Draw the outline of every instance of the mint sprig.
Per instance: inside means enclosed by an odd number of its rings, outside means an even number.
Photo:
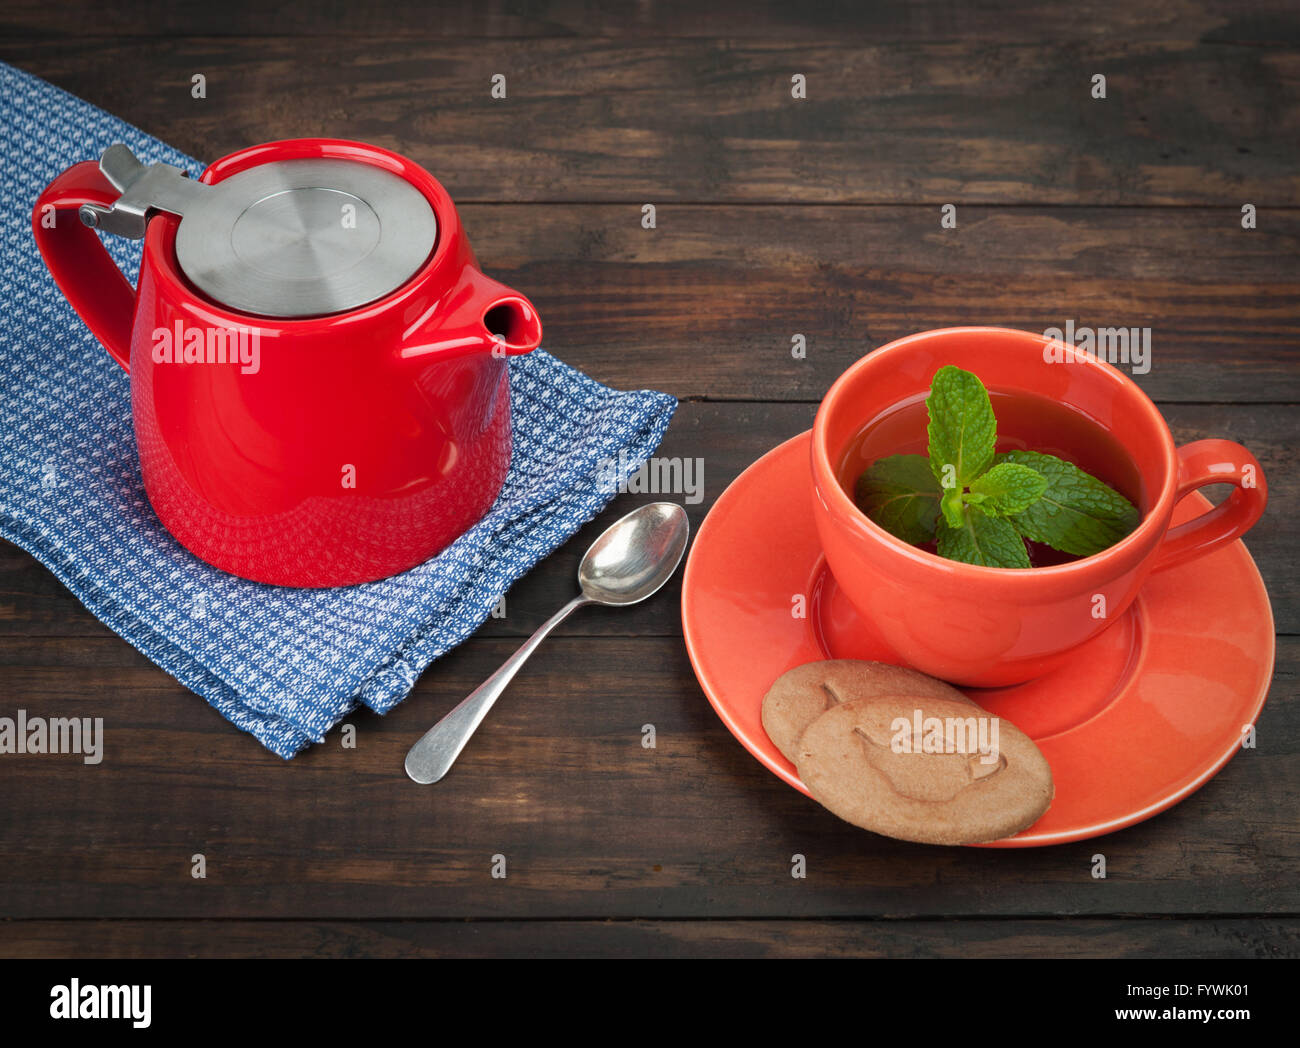
[[[935,374],[926,404],[929,412],[928,436],[930,465],[935,477],[946,491],[966,486],[981,475],[993,462],[996,439],[996,421],[989,397],[981,381],[974,374],[950,365],[942,368]]]
[[[1071,463],[1049,454],[1021,450],[996,455],[996,418],[986,389],[976,375],[949,364],[935,372],[927,402],[929,455],[895,455],[877,461],[857,479],[854,500],[870,519],[904,541],[919,545],[934,541],[940,556],[972,564],[1008,568],[1031,568],[1025,539],[1082,557],[1097,553],[1119,541],[1136,527],[1141,514],[1124,496]]]
[[[894,455],[878,461],[859,477],[855,490],[856,502],[870,518],[895,535],[911,543],[922,544],[934,538],[941,491],[931,472],[927,457],[919,455]]]
[[[1141,518],[1136,507],[1120,494],[1076,466],[1051,455],[1026,451],[1012,451],[998,457],[1000,464],[1021,466],[1035,471],[1044,479],[1045,487],[1041,497],[1014,511],[1010,519],[1023,536],[1063,552],[1086,556],[1115,544],[1136,528]]]
[[[969,484],[969,490],[963,497],[967,504],[978,506],[983,512],[992,516],[1014,516],[1026,511],[1043,496],[1048,487],[1048,480],[1041,471],[1026,464],[1008,460],[1000,462]]]
[[[937,533],[937,549],[940,555],[950,559],[983,566],[1019,568],[1031,567],[1024,541],[1013,525],[1006,519],[986,515],[979,507],[971,506],[965,509],[962,526],[955,528],[943,525]]]

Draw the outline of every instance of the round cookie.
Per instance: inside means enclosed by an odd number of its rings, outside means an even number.
[[[787,671],[775,681],[763,699],[761,711],[762,724],[768,736],[786,758],[796,763],[797,744],[805,729],[823,713],[845,701],[879,695],[912,695],[924,699],[941,699],[969,703],[964,695],[946,683],[913,670],[886,663],[855,660],[826,660],[806,664]]]
[[[799,775],[813,798],[845,821],[883,835],[916,842],[951,845],[981,843],[1001,839],[1033,825],[1049,807],[1055,791],[1050,767],[1034,742],[1013,725],[971,704],[898,695],[850,700],[823,713],[802,733],[796,760]]]

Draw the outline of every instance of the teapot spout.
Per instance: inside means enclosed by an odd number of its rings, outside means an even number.
[[[479,352],[490,352],[497,356],[520,355],[528,353],[540,346],[543,330],[536,309],[526,297],[468,266],[455,292],[414,325],[398,351],[401,360],[426,360],[433,356],[450,357]]]
[[[540,320],[534,307],[526,298],[512,293],[490,305],[483,315],[483,325],[495,342],[501,344],[508,355],[527,354],[540,345],[542,332]]]

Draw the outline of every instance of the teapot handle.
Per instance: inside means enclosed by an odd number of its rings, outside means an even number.
[[[108,208],[122,195],[101,172],[98,163],[89,160],[72,166],[54,179],[40,195],[33,210],[32,223],[36,244],[57,285],[98,340],[123,369],[129,372],[131,334],[136,301],[136,290],[113,261],[94,230],[84,225],[77,212],[84,204]]]

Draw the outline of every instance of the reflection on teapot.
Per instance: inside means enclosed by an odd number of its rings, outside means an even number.
[[[58,285],[105,348],[131,376],[134,423],[145,489],[162,523],[187,549],[221,569],[259,581],[294,586],[328,586],[370,581],[405,570],[436,554],[486,513],[499,493],[511,458],[508,356],[529,353],[541,343],[541,322],[528,299],[481,273],[450,198],[440,184],[411,160],[375,147],[341,140],[301,139],[255,146],[219,160],[194,181],[169,164],[143,165],[122,145],[60,174],[35,203],[32,231]],[[93,229],[145,239],[140,271],[134,288],[112,262]]]

